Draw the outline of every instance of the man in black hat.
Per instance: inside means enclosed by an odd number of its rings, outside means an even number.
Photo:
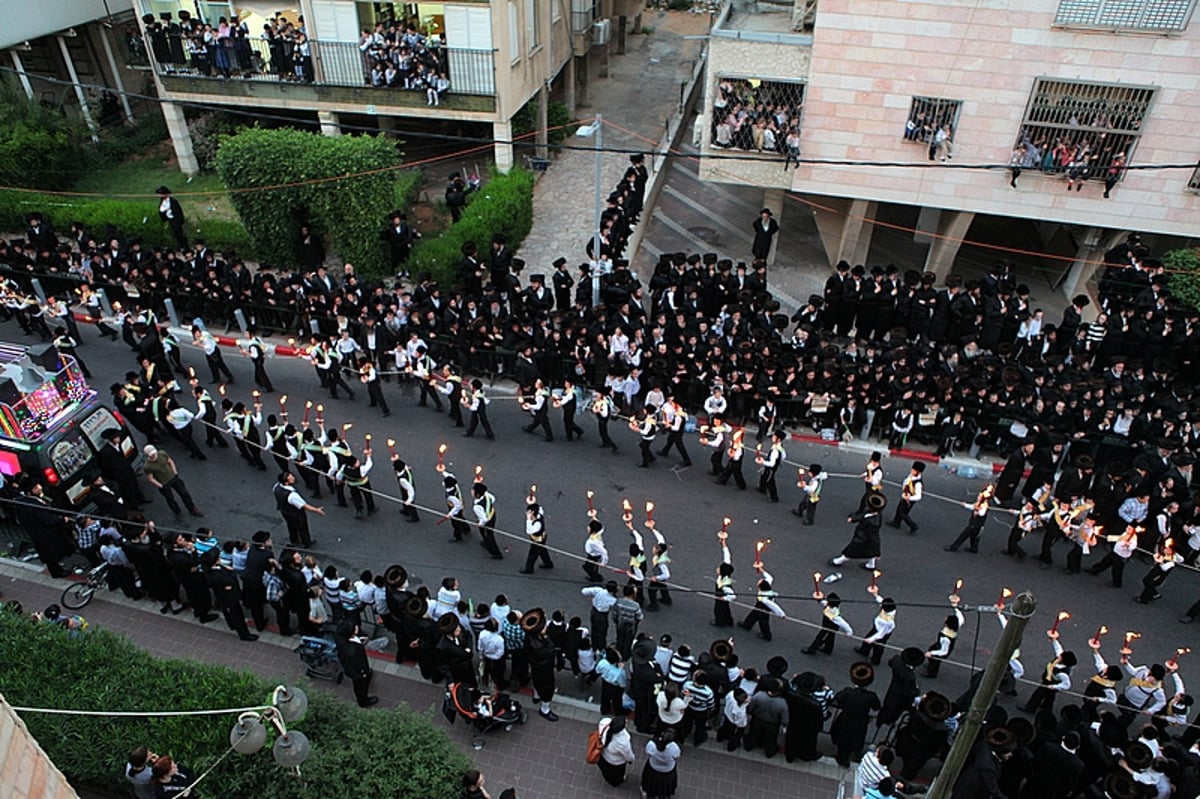
[[[840,609],[841,600],[839,595],[835,592],[831,592],[824,598],[819,600],[823,606],[820,629],[810,645],[801,652],[811,655],[821,651],[827,654],[832,654],[837,631],[851,637],[854,631],[847,621],[842,617]]]
[[[879,727],[893,724],[909,709],[920,692],[917,682],[915,669],[923,664],[925,659],[924,653],[917,647],[907,647],[900,653],[890,658],[888,666],[891,671],[891,679],[876,721]]]
[[[372,673],[364,645],[367,640],[366,636],[362,636],[358,625],[353,618],[346,618],[336,629],[334,638],[339,662],[344,673],[351,678],[357,703],[362,708],[371,707],[379,702],[379,697],[368,694]]]
[[[768,208],[763,208],[753,225],[753,232],[754,238],[751,249],[753,257],[757,260],[767,260],[770,253],[774,237],[779,232],[779,223],[773,219],[773,212]]]
[[[874,670],[869,663],[859,661],[851,666],[850,675],[853,686],[844,688],[835,695],[831,703],[839,712],[830,728],[830,736],[837,749],[835,757],[838,764],[844,768],[849,768],[853,759],[859,759],[865,744],[871,712],[880,710],[881,705],[878,695],[867,687],[874,681]]]
[[[565,258],[559,257],[553,261],[554,272],[551,279],[555,301],[554,309],[559,312],[564,312],[571,309],[572,288],[576,283],[567,270],[567,262]]]
[[[138,482],[136,473],[122,449],[122,444],[125,434],[120,428],[112,428],[105,431],[102,436],[107,443],[98,450],[97,459],[100,471],[108,484],[116,487],[127,508],[135,511],[142,505],[151,502],[143,493]]]
[[[295,475],[289,471],[280,473],[272,491],[277,507],[287,526],[290,544],[302,548],[309,548],[314,545],[309,528],[307,513],[312,512],[325,516],[324,509],[307,503],[295,487]]]
[[[409,256],[413,242],[420,238],[420,234],[412,228],[407,221],[406,214],[396,209],[389,216],[389,224],[382,232],[382,236],[388,245],[391,262],[392,273],[398,276],[409,277],[409,271],[405,266]]]
[[[156,191],[160,198],[159,213],[160,219],[168,225],[175,239],[177,248],[184,251],[189,247],[184,230],[185,218],[181,204],[173,197],[169,188],[164,185],[159,187]]]
[[[892,520],[887,525],[898,530],[902,524],[908,525],[910,534],[916,533],[919,528],[917,524],[912,521],[910,514],[914,506],[923,499],[923,472],[925,468],[925,463],[921,461],[914,461],[910,469],[910,474],[905,478],[901,488],[901,496]]]
[[[466,183],[458,172],[451,174],[444,196],[445,203],[452,216],[452,222],[458,222],[462,214],[462,210],[467,204],[467,197],[473,191],[475,187]]]

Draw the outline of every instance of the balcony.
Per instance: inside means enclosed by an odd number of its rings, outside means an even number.
[[[728,39],[771,44],[797,45],[811,47],[813,41],[811,33],[815,21],[816,5],[815,0],[796,0],[792,7],[753,0],[733,0],[723,8],[712,30],[712,36],[716,39]]]
[[[172,56],[169,60],[151,59],[165,89],[171,93],[221,95],[228,97],[254,98],[255,102],[303,105],[338,104],[420,108],[429,106],[425,87],[405,88],[399,73],[388,86],[383,66],[376,70],[376,61],[352,42],[309,40],[307,55],[289,42],[249,38],[231,41],[227,47],[211,49],[209,53],[186,52],[186,48],[169,48]],[[450,84],[438,107],[439,111],[494,112],[496,93],[493,50],[442,48],[435,51],[436,69],[445,72]]]

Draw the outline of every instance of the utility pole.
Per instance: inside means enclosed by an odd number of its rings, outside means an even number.
[[[1020,643],[1025,629],[1036,608],[1036,599],[1032,593],[1024,592],[1017,596],[1012,606],[1011,616],[990,659],[963,723],[959,727],[956,738],[944,763],[927,794],[927,799],[947,799],[951,794],[953,788],[975,744],[986,714],[993,702],[1001,680],[1007,670],[1010,658]]]

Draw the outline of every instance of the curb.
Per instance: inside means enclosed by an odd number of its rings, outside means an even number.
[[[941,457],[929,452],[901,448],[903,449],[886,449],[886,457],[910,460],[917,460],[941,466],[945,470],[957,473],[961,470],[973,470],[976,477],[986,474],[997,475],[1003,470],[1004,464],[967,458],[953,457]],[[827,440],[819,436],[789,433],[790,440],[801,443],[821,445],[850,452],[866,454],[882,450],[883,444],[874,444],[856,439],[846,442],[835,439]],[[1026,469],[1025,476],[1029,473]]]

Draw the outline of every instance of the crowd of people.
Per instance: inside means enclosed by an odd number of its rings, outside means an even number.
[[[800,148],[800,119],[803,106],[803,85],[757,80],[724,78],[720,81],[713,109],[710,137],[712,144],[721,148],[734,148],[745,151],[785,155],[785,171],[790,163],[798,166]]]
[[[0,257],[15,270],[76,272],[91,282],[125,289],[120,334],[101,313],[89,314],[104,335],[121,336],[137,353],[140,368],[112,389],[122,413],[147,436],[188,445],[195,416],[214,447],[229,434],[245,460],[263,470],[269,453],[280,469],[274,492],[295,547],[275,558],[266,533],[204,552],[212,575],[244,553],[240,599],[169,566],[202,558],[184,535],[156,541],[153,526],[129,517],[141,495],[125,474],[103,476],[116,498],[101,514],[116,529],[95,536],[109,567],[130,566],[142,579],[119,587],[151,593],[165,613],[181,610],[180,589],[202,622],[227,607],[230,626],[249,637],[242,606],[263,630],[265,605],[274,606],[280,631],[307,630],[328,611],[358,623],[368,605],[427,678],[476,684],[482,671],[496,690],[530,678],[547,719],[559,665],[601,683],[601,712],[614,719],[631,698],[636,730],[660,733],[649,768],[666,775],[679,749],[666,733],[703,744],[709,723],[726,729],[719,739],[773,753],[783,728],[788,758],[806,757],[834,707],[843,707],[834,741],[844,763],[865,749],[866,721],[880,704],[885,725],[904,717],[912,735],[894,739],[903,781],[945,750],[957,704],[918,689],[913,669],[925,662],[927,680],[951,653],[964,620],[954,609],[928,649],[908,648],[888,661],[898,693],[871,702],[868,661],[851,673],[853,710],[838,704],[818,672],[789,673],[786,662],[753,674],[719,646],[671,668],[682,647],[668,649],[639,628],[644,612],[670,603],[669,542],[650,524],[632,533],[628,568],[609,566],[602,527],[588,526],[588,624],[565,608],[534,614],[535,625],[498,598],[469,613],[456,579],[448,576],[437,591],[407,589],[399,566],[350,582],[307,563],[299,549],[311,545],[303,515],[318,510],[297,495],[294,470],[313,496],[330,487],[342,503],[372,513],[371,452],[356,455],[334,430],[262,415],[262,403],[215,402],[178,358],[179,347],[129,288],[209,282],[227,295],[218,314],[253,294],[289,294],[314,314],[334,315],[338,333],[311,341],[309,355],[332,396],[357,376],[377,405],[385,378],[394,377],[439,409],[445,396],[453,423],[493,436],[482,386],[463,379],[491,366],[516,380],[532,420],[526,431],[555,439],[549,411],[559,409],[566,439],[582,435],[576,416],[590,406],[601,445],[617,449],[607,425],[625,414],[641,444],[642,467],[675,453],[688,466],[687,434],[701,413],[700,444],[712,449],[711,474],[742,489],[747,427],[755,431],[759,491],[776,502],[786,423],[808,425],[820,436],[878,438],[897,451],[922,441],[943,454],[995,450],[1008,460],[995,483],[972,504],[965,534],[947,548],[976,550],[986,515],[1005,510],[1018,516],[1006,551],[1022,559],[1027,536],[1039,536],[1042,565],[1052,566],[1054,549],[1067,549],[1067,573],[1110,571],[1116,586],[1130,557],[1149,560],[1139,601],[1153,602],[1168,575],[1200,554],[1192,471],[1197,447],[1194,357],[1200,314],[1171,297],[1168,275],[1135,235],[1106,255],[1096,320],[1082,321],[1090,298],[1078,295],[1056,326],[1000,262],[981,280],[946,279],[891,267],[839,264],[823,290],[789,317],[771,295],[765,260],[735,263],[716,254],[666,254],[643,285],[616,248],[638,215],[644,179],[636,156],[609,204],[599,255],[570,274],[565,258],[524,284],[522,262],[497,235],[486,254],[466,247],[455,285],[443,287],[420,275],[412,291],[359,280],[349,266],[336,278],[318,262],[292,274],[258,271],[198,247],[179,252],[146,252],[114,235],[97,244],[80,226],[64,248],[40,216],[31,216],[26,245],[0,244]],[[1098,702],[1057,718],[1048,711],[1080,659],[1054,642],[1056,652],[1027,708],[1038,720],[1027,746],[1046,742],[1089,760],[1088,779],[1153,783],[1196,778],[1182,683],[1167,700],[1168,665],[1124,666],[1130,682],[1118,693],[1121,671],[1097,665]],[[881,457],[873,457],[862,474],[865,488],[851,544],[833,560],[875,563],[886,504]],[[467,504],[475,513],[482,544],[494,555],[494,496],[477,482],[466,497],[456,478],[440,472],[455,539],[468,537]],[[997,724],[976,748],[972,774],[986,781],[1024,761],[1014,755],[1021,725]],[[770,618],[784,616],[773,579],[756,561],[754,607],[741,625],[770,640]],[[4,308],[30,334],[45,334],[47,307],[8,286]],[[541,511],[533,495],[526,500],[527,570],[550,561]],[[916,464],[904,481],[891,524],[916,531],[922,494]],[[819,636],[805,652],[827,651],[848,627],[833,593],[823,597]],[[880,597],[880,617],[860,643],[877,666],[894,627],[895,605]],[[713,623],[730,627],[735,599],[728,558],[718,568]],[[798,514],[812,522],[823,470],[815,463],[800,477]],[[418,521],[411,470],[397,455],[392,462],[405,512]],[[20,497],[35,529],[56,515],[26,484]],[[247,346],[261,391],[271,391],[262,340],[252,334]],[[216,381],[222,380],[220,349],[200,326],[193,331]],[[197,410],[172,416],[182,375],[189,376]],[[1129,728],[1139,712],[1160,723],[1151,731]],[[666,796],[669,780],[650,776],[643,785]],[[613,777],[625,752],[602,755]],[[612,721],[603,731],[606,749],[622,730]],[[626,585],[604,581],[602,566],[625,576]]]

